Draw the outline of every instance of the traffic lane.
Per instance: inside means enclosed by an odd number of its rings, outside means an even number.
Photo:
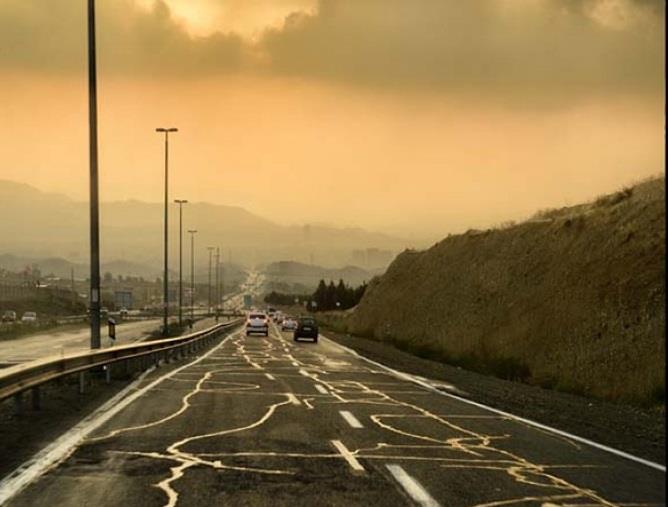
[[[436,498],[444,505],[477,505],[505,503],[614,505],[602,492],[618,496],[627,491],[637,503],[638,489],[656,492],[656,484],[639,481],[637,469],[628,470],[629,478],[615,492],[609,481],[619,481],[620,467],[601,462],[599,455],[589,463],[577,453],[578,461],[571,461],[564,448],[572,445],[513,422],[493,420],[481,410],[434,394],[368,365],[331,344],[295,344],[280,336],[246,338],[237,334],[204,361],[183,370],[124,411],[58,469],[20,496],[18,505],[31,505],[44,498],[54,498],[64,505],[76,505],[78,500],[114,506],[125,502],[163,504],[165,499],[191,506],[213,500],[234,503],[293,505],[296,498],[305,503],[360,504],[383,500],[386,505],[401,505],[412,494],[423,500]],[[522,454],[523,439],[540,458],[544,446],[563,460],[533,462]],[[600,487],[590,473],[605,476]],[[100,470],[115,470],[111,479]]]
[[[33,505],[47,499],[60,505],[120,505],[135,504],[162,505],[170,501],[187,505],[207,505],[227,501],[231,503],[294,505],[296,500],[308,504],[338,505],[387,501],[400,505],[403,501],[397,492],[387,492],[387,485],[382,476],[356,476],[332,442],[342,436],[332,429],[337,425],[326,420],[314,421],[310,413],[294,394],[285,390],[286,382],[266,373],[258,362],[276,358],[270,342],[246,344],[243,337],[234,337],[214,354],[199,363],[179,372],[123,411],[82,446],[62,465],[13,500],[12,505]],[[284,372],[285,366],[277,364],[274,373]]]
[[[665,474],[565,438],[432,392],[415,384],[398,379],[384,370],[369,366],[325,340],[322,347],[303,344],[287,346],[303,372],[326,389],[356,422],[357,431],[350,431],[347,443],[361,463],[370,462],[377,468],[398,463],[433,495],[445,504],[459,503],[465,498],[468,505],[502,501],[559,503],[566,500],[597,505],[637,503],[662,505],[665,501]],[[320,351],[327,351],[324,367]],[[330,402],[319,400],[315,409]],[[373,437],[378,438],[374,445],[368,446]],[[471,490],[471,480],[478,486]]]
[[[64,330],[38,334],[7,341],[0,341],[0,360],[8,362],[23,362],[53,355],[82,351],[90,349],[90,331],[88,327],[75,330]],[[116,327],[116,344],[129,343],[145,338],[153,331],[159,328],[161,320],[157,319],[122,323]],[[110,345],[106,332],[106,326],[101,327],[103,348]]]

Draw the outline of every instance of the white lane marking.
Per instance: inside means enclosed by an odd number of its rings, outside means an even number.
[[[268,373],[265,373],[265,375],[268,379],[273,381],[276,380],[274,376]]]
[[[406,373],[394,369],[365,357],[354,350],[340,344],[321,335],[327,341],[364,361],[374,365],[387,371],[399,378],[417,384],[434,393],[457,400],[462,402],[503,416],[511,419],[558,435],[598,449],[623,458],[666,473],[666,466],[656,463],[588,439],[560,430],[556,428],[497,409],[454,394],[442,391]]]
[[[359,420],[349,411],[346,411],[343,410],[339,411],[340,414],[347,423],[353,428],[360,429],[358,428],[363,428],[363,426]]]
[[[299,365],[299,363],[295,362],[294,360],[291,364],[296,367],[300,366]]]
[[[322,394],[329,394],[329,392],[325,387],[320,384],[315,384],[315,388]]]
[[[150,368],[134,381],[52,443],[36,454],[0,481],[0,506],[5,503],[33,481],[69,457],[80,443],[91,433],[108,421],[115,415],[151,389],[186,368],[201,361],[213,353],[232,337],[237,334],[233,333],[227,337],[219,344],[193,361],[166,374],[140,389],[136,388],[154,368]]]
[[[364,468],[355,457],[348,449],[340,440],[331,440],[331,442],[341,455],[348,463],[353,470],[357,472],[363,472],[366,470]]]
[[[306,370],[302,369],[300,369],[299,372],[302,375],[308,377],[310,377],[310,375]]]
[[[301,403],[297,397],[292,393],[286,393],[286,395],[291,403],[294,405],[299,406],[301,405]]]
[[[403,488],[410,497],[419,505],[425,507],[439,507],[439,503],[425,490],[421,484],[407,473],[405,471],[401,466],[393,464],[389,464],[385,466],[395,479]]]

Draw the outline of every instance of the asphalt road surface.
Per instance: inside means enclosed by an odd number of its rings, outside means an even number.
[[[0,363],[18,363],[55,355],[60,355],[90,350],[90,331],[87,325],[77,329],[67,328],[59,329],[18,338],[12,340],[0,341]],[[153,331],[160,328],[162,320],[158,319],[134,321],[119,324],[116,328],[116,344],[126,344],[145,338]],[[102,343],[103,347],[109,346],[106,324],[102,329]]]
[[[426,389],[356,357],[325,338],[317,344],[291,341],[290,336],[275,331],[267,338],[236,333],[187,367],[167,371],[164,367],[142,381],[144,386],[164,378],[91,434],[63,463],[32,483],[10,501],[9,505],[107,506],[316,505],[569,506],[647,506],[664,504],[665,473]]]

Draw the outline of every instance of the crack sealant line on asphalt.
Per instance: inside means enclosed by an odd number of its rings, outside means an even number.
[[[87,436],[109,420],[115,415],[154,387],[181,371],[201,361],[209,356],[237,333],[232,333],[211,349],[196,359],[160,377],[144,387],[137,387],[155,367],[148,369],[135,380],[47,447],[22,464],[11,473],[0,481],[0,506],[3,505],[33,481],[69,457],[76,448]]]
[[[363,356],[353,349],[340,344],[333,340],[321,335],[321,337],[345,351],[367,362],[385,370],[397,377],[410,382],[415,383],[432,392],[500,415],[536,428],[564,437],[617,456],[666,473],[666,466],[625,452],[567,432],[493,407],[447,392],[443,392],[426,382],[406,373],[392,368]]]

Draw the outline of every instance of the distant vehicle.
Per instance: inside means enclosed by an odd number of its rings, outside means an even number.
[[[264,313],[259,313],[250,313],[247,319],[246,324],[246,336],[249,336],[253,333],[259,333],[268,336],[269,332],[269,320],[268,316]]]
[[[281,324],[284,319],[285,318],[281,311],[277,312],[276,312],[273,319],[276,324]]]
[[[3,313],[2,318],[2,322],[15,322],[17,319],[17,315],[15,311],[8,310]]]
[[[26,323],[36,323],[37,321],[37,316],[36,312],[29,311],[25,312],[24,312],[21,318],[21,322]]]
[[[268,316],[273,319],[274,315],[275,315],[276,311],[274,308],[270,307],[269,307],[267,311]]]
[[[100,315],[104,316],[108,315],[109,312],[107,307],[101,307],[100,310]]]
[[[311,317],[300,317],[298,321],[297,326],[294,332],[294,341],[298,341],[300,337],[301,338],[311,338],[317,344],[318,338],[318,327],[316,321]]]
[[[129,314],[129,312],[127,308],[124,307],[120,309],[119,314],[120,317],[123,318],[127,317]]]
[[[291,317],[287,316],[283,319],[283,320],[281,324],[281,331],[293,331],[297,329],[297,321]]]

